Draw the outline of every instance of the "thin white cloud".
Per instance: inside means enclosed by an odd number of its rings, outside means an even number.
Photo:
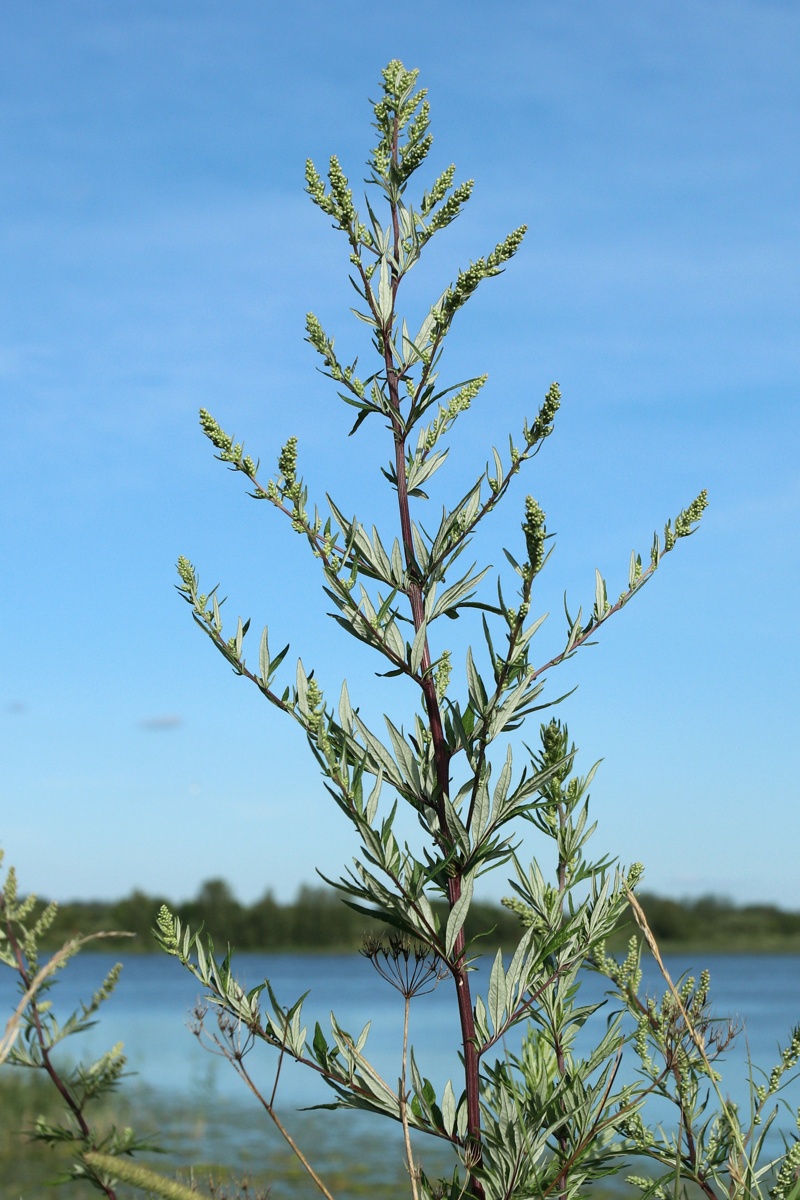
[[[139,726],[143,729],[151,732],[170,731],[176,729],[182,725],[184,719],[180,716],[175,714],[166,714],[143,718],[139,722]]]

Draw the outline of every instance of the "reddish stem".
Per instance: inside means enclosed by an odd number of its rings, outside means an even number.
[[[424,621],[424,598],[421,572],[415,558],[405,463],[405,431],[400,409],[399,378],[391,348],[391,333],[394,317],[393,311],[381,330],[388,393],[392,412],[399,514],[408,584],[407,590],[415,631],[419,631]],[[467,1102],[467,1133],[477,1167],[481,1162],[481,1127],[479,1058],[468,974],[465,961],[465,937],[463,926],[455,941],[450,967],[455,982],[461,1032]],[[430,650],[426,636],[420,665],[421,683],[431,735],[437,782],[436,808],[445,849],[451,848],[444,801],[449,795],[450,773],[450,752],[444,733],[440,707],[432,674]],[[448,901],[451,910],[461,897],[463,875],[457,865],[447,884]],[[397,206],[391,203],[394,238],[394,261],[399,263],[400,233]],[[469,1183],[476,1200],[483,1200],[485,1193],[478,1178],[471,1173]],[[398,119],[395,115],[392,155],[394,163],[398,163]],[[396,296],[400,276],[392,267],[392,295]]]

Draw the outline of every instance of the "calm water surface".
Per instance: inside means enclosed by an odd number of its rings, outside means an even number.
[[[98,1025],[68,1045],[72,1055],[97,1056],[117,1041],[124,1041],[129,1067],[143,1083],[163,1093],[179,1093],[183,1101],[225,1096],[246,1098],[244,1086],[226,1060],[207,1052],[188,1028],[203,989],[176,961],[163,955],[128,957],[116,992],[102,1008]],[[281,1003],[287,1006],[310,989],[302,1014],[311,1036],[317,1019],[328,1034],[331,1009],[342,1027],[357,1036],[368,1019],[372,1023],[365,1053],[389,1082],[398,1076],[402,1041],[402,999],[360,955],[280,955],[240,954],[234,961],[236,977],[248,988],[268,977]],[[710,955],[702,957],[668,957],[666,963],[674,978],[707,965],[711,972],[714,1015],[744,1023],[745,1031],[725,1059],[724,1086],[740,1102],[746,1098],[747,1049],[754,1064],[769,1070],[776,1060],[778,1043],[785,1044],[791,1029],[800,1022],[800,955]],[[433,993],[413,1000],[411,1011],[411,1037],[418,1063],[439,1090],[448,1077],[456,1077],[459,1067],[452,1023],[452,983],[445,979]],[[116,958],[105,954],[83,954],[69,963],[51,994],[57,1014],[65,1016],[83,1000],[87,1000]],[[287,1062],[283,1067],[279,1096],[283,1108],[330,1101],[331,1093],[314,1073]],[[265,1046],[257,1046],[247,1060],[248,1068],[261,1086],[270,1088],[277,1058]],[[17,995],[12,973],[0,971],[0,1020],[3,1026]],[[603,982],[591,974],[586,981],[585,1002],[603,999]],[[644,988],[653,995],[664,990],[654,969],[646,963]],[[595,1017],[597,1034],[606,1021],[602,1009]],[[508,1050],[517,1050],[520,1034],[508,1040]],[[213,1014],[208,1014],[208,1029],[215,1029]],[[797,1086],[790,1098],[800,1103]],[[472,977],[480,986],[483,972]]]

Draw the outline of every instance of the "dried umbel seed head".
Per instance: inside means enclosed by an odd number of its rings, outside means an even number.
[[[370,961],[380,975],[407,999],[433,991],[440,980],[446,977],[447,969],[440,957],[429,948],[417,942],[413,942],[402,934],[391,934],[386,941],[372,936],[365,937],[360,953]]]

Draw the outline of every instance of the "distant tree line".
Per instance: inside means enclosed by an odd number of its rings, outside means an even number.
[[[202,924],[221,949],[229,943],[239,950],[270,951],[329,951],[358,949],[366,932],[380,932],[376,923],[347,906],[332,889],[301,886],[293,903],[279,903],[270,892],[251,905],[240,904],[225,880],[215,879],[204,882],[193,900],[176,904],[164,897],[155,897],[138,890],[115,902],[79,901],[61,904],[48,942],[55,946],[74,934],[123,929],[138,935],[129,948],[146,953],[152,948],[150,933],[158,907],[164,902],[195,929]],[[800,952],[800,914],[765,905],[738,906],[728,900],[710,896],[689,900],[673,900],[644,893],[640,898],[657,941],[666,949],[690,947],[713,951],[777,951]],[[517,915],[497,903],[474,903],[467,935],[483,934],[486,949],[516,944],[519,928]],[[611,949],[620,949],[636,929],[632,922],[620,926]],[[101,950],[105,943],[97,942],[89,945]]]
[[[786,911],[771,905],[757,904],[738,906],[728,899],[706,896],[697,899],[680,901],[644,894],[640,898],[650,925],[659,944],[668,949],[675,944],[696,946],[714,950],[784,950],[788,952],[800,952],[800,912]]]

